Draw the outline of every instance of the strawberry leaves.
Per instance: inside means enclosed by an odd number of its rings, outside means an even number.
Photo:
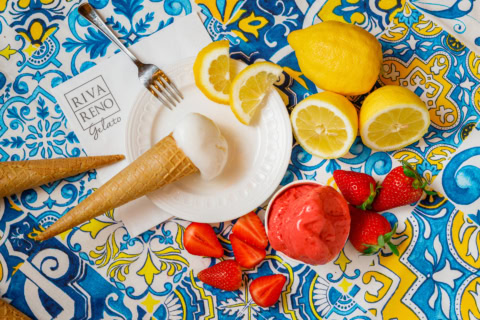
[[[362,256],[363,255],[373,255],[377,253],[383,248],[387,245],[395,255],[399,256],[399,252],[397,246],[391,242],[391,240],[393,236],[396,232],[398,224],[396,222],[395,224],[391,231],[383,235],[379,235],[377,239],[377,244],[363,244],[366,248],[363,252]]]
[[[371,209],[371,205],[376,197],[378,190],[382,187],[378,185],[376,186],[373,185],[375,184],[370,183],[370,193],[367,199],[359,206],[357,206],[358,208],[363,210],[367,210]]]
[[[403,168],[403,172],[406,176],[415,179],[412,183],[413,188],[416,189],[423,189],[423,191],[429,195],[433,195],[432,196],[437,194],[435,191],[431,190],[426,190],[425,188],[428,184],[426,180],[413,168],[411,164],[410,164],[404,160],[401,161]]]

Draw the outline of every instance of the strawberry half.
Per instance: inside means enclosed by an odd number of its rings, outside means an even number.
[[[334,170],[333,175],[334,179],[339,189],[346,200],[351,204],[359,207],[364,210],[369,209],[377,193],[377,188],[376,181],[368,174],[351,171],[339,170]]]
[[[231,234],[229,238],[231,242],[233,251],[235,258],[239,265],[245,268],[252,268],[259,264],[265,257],[266,253],[265,249],[261,249],[250,245],[243,241],[234,234]]]
[[[185,229],[183,241],[185,247],[188,252],[194,255],[211,257],[218,258],[222,257],[224,255],[224,251],[213,229],[209,224],[201,223],[196,223],[192,223]]]
[[[263,276],[256,279],[251,282],[249,289],[250,293],[254,302],[258,305],[262,307],[269,307],[273,305],[278,301],[286,281],[287,280],[285,276],[279,274],[277,275]]]
[[[216,288],[228,291],[234,291],[239,289],[242,283],[242,272],[240,267],[236,261],[232,260],[225,260],[199,272],[197,276],[199,280],[203,282]]]
[[[373,211],[365,211],[349,205],[351,220],[351,226],[349,238],[350,241],[355,248],[357,250],[365,255],[372,255],[377,253],[381,249],[387,245],[395,255],[399,255],[398,249],[391,241],[392,236],[396,233],[397,223],[393,228],[385,217]]]
[[[252,211],[246,215],[239,218],[233,227],[232,232],[240,239],[249,244],[258,248],[265,249],[268,244],[268,240],[264,226],[262,222],[258,216]]]
[[[382,183],[380,191],[372,204],[372,210],[379,212],[406,205],[416,202],[420,199],[424,191],[430,195],[435,195],[436,193],[425,189],[427,183],[425,179],[419,175],[411,165],[404,161],[402,161],[402,166],[394,168],[393,170],[389,172]]]

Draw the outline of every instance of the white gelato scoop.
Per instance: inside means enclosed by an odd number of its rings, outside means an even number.
[[[222,171],[227,161],[228,153],[228,145],[225,139],[216,125],[212,120],[198,113],[190,113],[176,126],[173,132],[173,136],[178,146],[199,170],[203,179],[210,180],[219,175]]]

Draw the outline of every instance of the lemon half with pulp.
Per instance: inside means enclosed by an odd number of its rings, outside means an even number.
[[[430,116],[427,108],[420,98],[411,91],[404,87],[392,85],[388,85],[376,90],[367,97],[363,103],[360,112],[360,133],[364,144],[372,149],[382,151],[391,151],[400,149],[420,139],[427,131],[430,124]]]
[[[291,114],[291,119],[294,135],[297,141],[305,150],[311,154],[319,157],[328,159],[341,157],[347,153],[352,145],[357,135],[358,125],[358,118],[356,109],[350,101],[341,95],[331,92],[322,92],[310,96],[296,105]]]

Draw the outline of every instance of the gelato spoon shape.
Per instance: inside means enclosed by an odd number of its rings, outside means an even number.
[[[84,200],[44,231],[35,237],[36,240],[43,241],[57,235],[126,203],[148,194],[168,184],[176,181],[186,176],[200,172],[206,179],[212,179],[222,172],[228,156],[228,147],[226,141],[213,121],[199,114],[189,114],[179,123],[173,133],[162,139],[94,192]]]

